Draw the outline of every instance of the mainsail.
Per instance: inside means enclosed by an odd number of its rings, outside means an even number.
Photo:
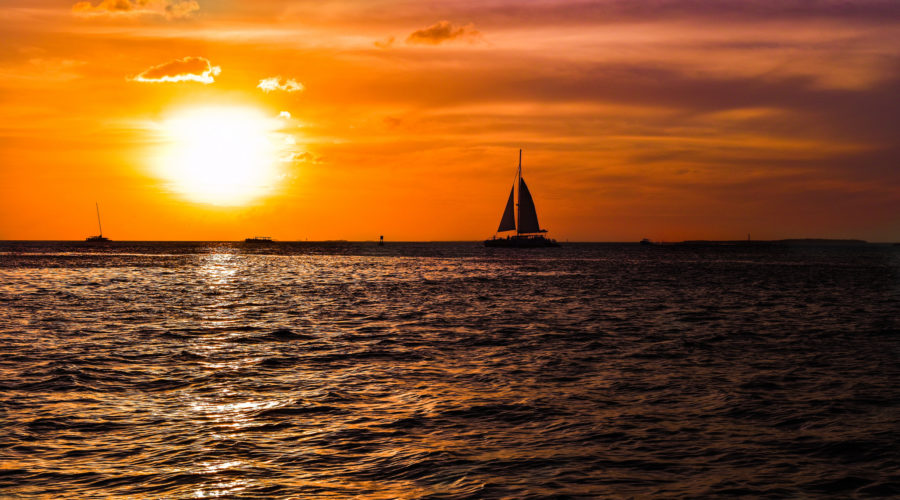
[[[498,229],[498,232],[512,230],[516,230],[514,208],[514,193],[515,185],[513,185]]]
[[[524,180],[521,176],[519,182],[518,226],[518,233],[537,233],[541,232],[537,217],[535,206],[532,197]]]

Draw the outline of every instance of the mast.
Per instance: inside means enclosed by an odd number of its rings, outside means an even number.
[[[99,234],[102,238],[102,227],[101,223],[99,210],[99,206],[97,202],[95,202],[95,205],[97,214],[98,222]]]
[[[522,149],[520,149],[519,154],[519,162],[518,167],[517,174],[516,187],[520,184],[521,180],[522,160]],[[517,238],[520,234],[520,222],[518,219],[516,222],[516,232]],[[519,197],[520,193],[516,196],[516,213],[518,218]],[[520,189],[516,190],[520,191]]]

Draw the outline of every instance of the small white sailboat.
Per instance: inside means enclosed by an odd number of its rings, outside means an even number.
[[[500,238],[496,236],[484,242],[485,246],[490,247],[528,248],[543,247],[555,247],[560,245],[555,240],[545,237],[546,230],[540,228],[533,199],[522,175],[522,149],[519,153],[519,164],[515,180],[500,222],[497,232],[515,231],[515,235],[511,234]],[[518,201],[516,204],[516,195],[518,185]]]
[[[102,235],[102,226],[100,218],[99,207],[98,203],[95,201],[95,206],[97,215],[98,223],[99,235],[94,236],[90,236],[84,239],[87,242],[106,242],[111,241]]]

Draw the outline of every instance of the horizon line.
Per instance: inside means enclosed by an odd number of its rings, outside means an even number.
[[[654,244],[707,243],[764,243],[816,241],[827,242],[843,242],[857,244],[900,244],[900,240],[894,241],[872,241],[856,238],[793,237],[787,238],[751,240],[739,239],[701,239],[696,238],[681,240],[649,240]],[[189,240],[169,239],[152,240],[130,239],[117,239],[102,243],[247,243],[243,239],[237,240],[222,239],[200,240]],[[273,239],[264,243],[378,243],[379,239],[363,240],[332,239],[316,240],[287,240]],[[383,240],[387,243],[482,243],[483,239],[475,240]],[[13,242],[44,242],[89,243],[83,239],[0,239],[0,243]],[[639,244],[641,240],[564,240],[565,243],[633,244]]]

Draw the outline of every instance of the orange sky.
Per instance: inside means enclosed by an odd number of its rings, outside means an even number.
[[[821,237],[900,241],[900,4],[877,1],[532,1],[495,0],[440,2],[369,0],[330,1],[146,0],[5,0],[0,6],[0,239],[80,239],[95,233],[94,201],[101,203],[105,235],[115,240],[238,239],[257,234],[284,240],[310,239],[475,240],[493,235],[515,173],[518,148],[524,148],[524,170],[543,226],[558,240],[603,241],[714,239]],[[217,127],[216,109],[252,111],[275,149],[264,168],[256,157],[236,158],[231,149],[172,153],[208,122]],[[240,196],[213,200],[196,197],[197,177],[189,187],[177,170],[193,161],[210,162],[201,172],[212,180],[227,175],[221,161],[270,176]],[[171,120],[198,110],[211,116],[176,128]]]

